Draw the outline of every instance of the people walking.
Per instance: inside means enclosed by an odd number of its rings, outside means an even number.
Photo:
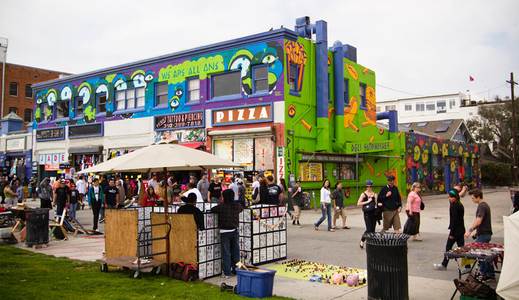
[[[464,236],[465,231],[464,218],[464,207],[460,200],[460,197],[458,191],[453,189],[448,192],[448,197],[450,205],[449,208],[449,233],[446,244],[445,248],[445,252],[450,251],[456,242],[458,247],[463,247],[465,243]],[[449,260],[445,255],[442,263],[438,264],[433,264],[433,267],[437,270],[446,270]]]
[[[234,193],[231,188],[222,192],[223,198],[223,203],[211,208],[211,212],[218,214],[218,226],[220,230],[220,237],[222,253],[223,271],[223,276],[226,278],[232,276],[235,271],[235,265],[240,259],[239,236],[238,230],[239,222],[239,215],[243,208],[242,206],[234,201]]]
[[[255,189],[255,190],[252,197],[253,201],[253,203],[265,204],[269,204],[269,190],[266,178],[264,177],[260,177],[259,182],[259,188]]]
[[[390,174],[387,178],[387,185],[383,187],[378,195],[377,202],[382,203],[383,211],[383,231],[387,231],[389,228],[393,227],[394,231],[399,233],[401,228],[401,224],[399,214],[401,210],[402,205],[402,201],[401,196],[397,187],[395,184],[395,177]]]
[[[268,193],[267,200],[265,204],[278,205],[280,204],[284,195],[283,194],[282,190],[279,185],[275,184],[273,175],[269,175],[266,179],[267,179],[267,183]]]
[[[220,201],[222,192],[222,186],[221,179],[218,175],[212,181],[209,186],[208,191],[208,199],[213,203],[217,203]]]
[[[79,202],[80,196],[79,192],[77,189],[76,185],[73,183],[71,183],[70,186],[70,199],[68,215],[73,219],[76,219],[76,215],[77,207]]]
[[[79,198],[78,205],[81,205],[81,209],[84,209],[84,200],[87,189],[87,186],[85,181],[83,175],[80,175],[76,183],[76,186],[79,194]]]
[[[332,231],[331,232],[335,231],[332,227],[332,206],[330,194],[331,194],[330,189],[330,182],[328,179],[324,179],[322,187],[320,191],[320,199],[322,216],[321,217],[314,225],[314,230],[318,230],[321,223],[326,219],[327,219],[328,227],[328,231]]]
[[[422,200],[419,194],[421,190],[421,184],[418,182],[414,182],[412,185],[411,190],[408,195],[406,205],[406,212],[413,226],[411,234],[413,236],[412,239],[414,241],[423,241],[419,233],[420,223],[420,216],[421,210]]]
[[[197,188],[200,192],[203,200],[203,202],[208,202],[208,191],[210,183],[209,184],[208,178],[206,174],[204,174],[197,184]]]
[[[98,227],[98,223],[101,209],[105,202],[105,195],[103,190],[99,183],[99,179],[93,178],[93,184],[89,188],[87,193],[88,197],[89,205],[91,207],[93,214],[93,230],[96,231]]]
[[[65,181],[64,179],[60,179],[59,181],[59,185],[56,189],[54,193],[53,204],[56,205],[56,215],[60,217],[62,216],[64,208],[65,208],[68,203],[70,203],[70,197],[69,188],[65,185]]]
[[[476,233],[476,242],[483,243],[489,243],[493,234],[492,230],[491,221],[491,211],[489,206],[483,199],[483,194],[480,189],[476,189],[469,192],[472,198],[472,202],[478,205],[476,212],[476,217],[472,224],[466,232],[465,235],[466,238],[470,237],[475,230]],[[494,269],[492,263],[486,262],[480,262],[480,271],[483,280],[495,279]]]
[[[376,212],[381,203],[377,203],[377,194],[373,190],[373,181],[368,179],[366,182],[366,189],[360,196],[358,200],[357,205],[362,207],[363,215],[366,229],[363,235],[359,244],[360,248],[364,248],[366,238],[366,234],[375,232],[376,225],[377,219]]]
[[[296,182],[292,190],[291,200],[292,200],[294,212],[293,215],[293,220],[292,224],[300,226],[301,225],[300,223],[301,209],[303,206],[303,195],[301,186],[300,182]]]
[[[39,186],[39,191],[38,195],[40,199],[40,207],[43,208],[47,208],[52,209],[52,199],[51,201],[52,195],[52,188],[50,184],[50,179],[46,177],[41,182]]]
[[[341,182],[337,182],[335,186],[335,188],[331,195],[332,197],[332,204],[334,213],[333,216],[333,226],[332,228],[336,229],[336,223],[338,218],[340,217],[342,221],[342,229],[350,229],[350,227],[346,226],[346,221],[347,217],[346,213],[346,209],[344,205],[344,196],[345,196],[343,188]]]

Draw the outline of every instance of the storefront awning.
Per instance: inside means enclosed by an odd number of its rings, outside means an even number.
[[[81,147],[73,147],[69,148],[68,152],[71,154],[84,154],[97,153],[101,153],[103,148],[102,146],[85,146]]]
[[[204,148],[205,147],[205,143],[203,142],[190,142],[188,143],[182,143],[178,144],[180,145],[194,149]]]

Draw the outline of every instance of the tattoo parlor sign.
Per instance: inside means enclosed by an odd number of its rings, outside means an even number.
[[[239,124],[254,123],[271,122],[273,117],[272,104],[268,103],[270,104],[262,105],[230,108],[226,109],[214,110],[212,112],[212,120],[213,126],[219,126]]]
[[[204,111],[195,111],[197,112],[179,113],[170,115],[158,116],[155,117],[155,125],[154,127],[156,131],[173,130],[177,129],[192,128],[196,128],[205,127]]]

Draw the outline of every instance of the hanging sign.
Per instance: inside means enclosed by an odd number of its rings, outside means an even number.
[[[225,109],[217,109],[212,111],[212,122],[213,126],[220,126],[238,124],[257,123],[268,122],[272,122],[273,113],[272,112],[272,104],[268,103],[270,104],[263,105],[240,107]]]
[[[380,142],[373,142],[361,143],[363,142],[355,143],[347,143],[346,146],[346,153],[349,154],[363,153],[378,152],[393,150],[394,146],[392,141],[382,141]]]

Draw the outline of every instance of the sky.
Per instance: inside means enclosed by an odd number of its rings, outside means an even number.
[[[357,47],[358,62],[376,72],[378,101],[410,97],[470,91],[471,99],[493,98],[496,94],[502,97],[510,95],[510,88],[505,82],[514,71],[519,82],[519,1],[442,0],[430,1],[348,1],[304,0],[264,1],[158,1],[113,0],[109,1],[91,0],[87,1],[53,0],[40,1],[22,0],[0,0],[0,37],[8,38],[7,62],[73,73],[80,73],[170,53],[266,31],[282,26],[293,29],[297,17],[310,16],[311,21],[324,20],[328,22],[328,43],[331,47],[336,40]],[[469,81],[471,75],[475,81]]]

